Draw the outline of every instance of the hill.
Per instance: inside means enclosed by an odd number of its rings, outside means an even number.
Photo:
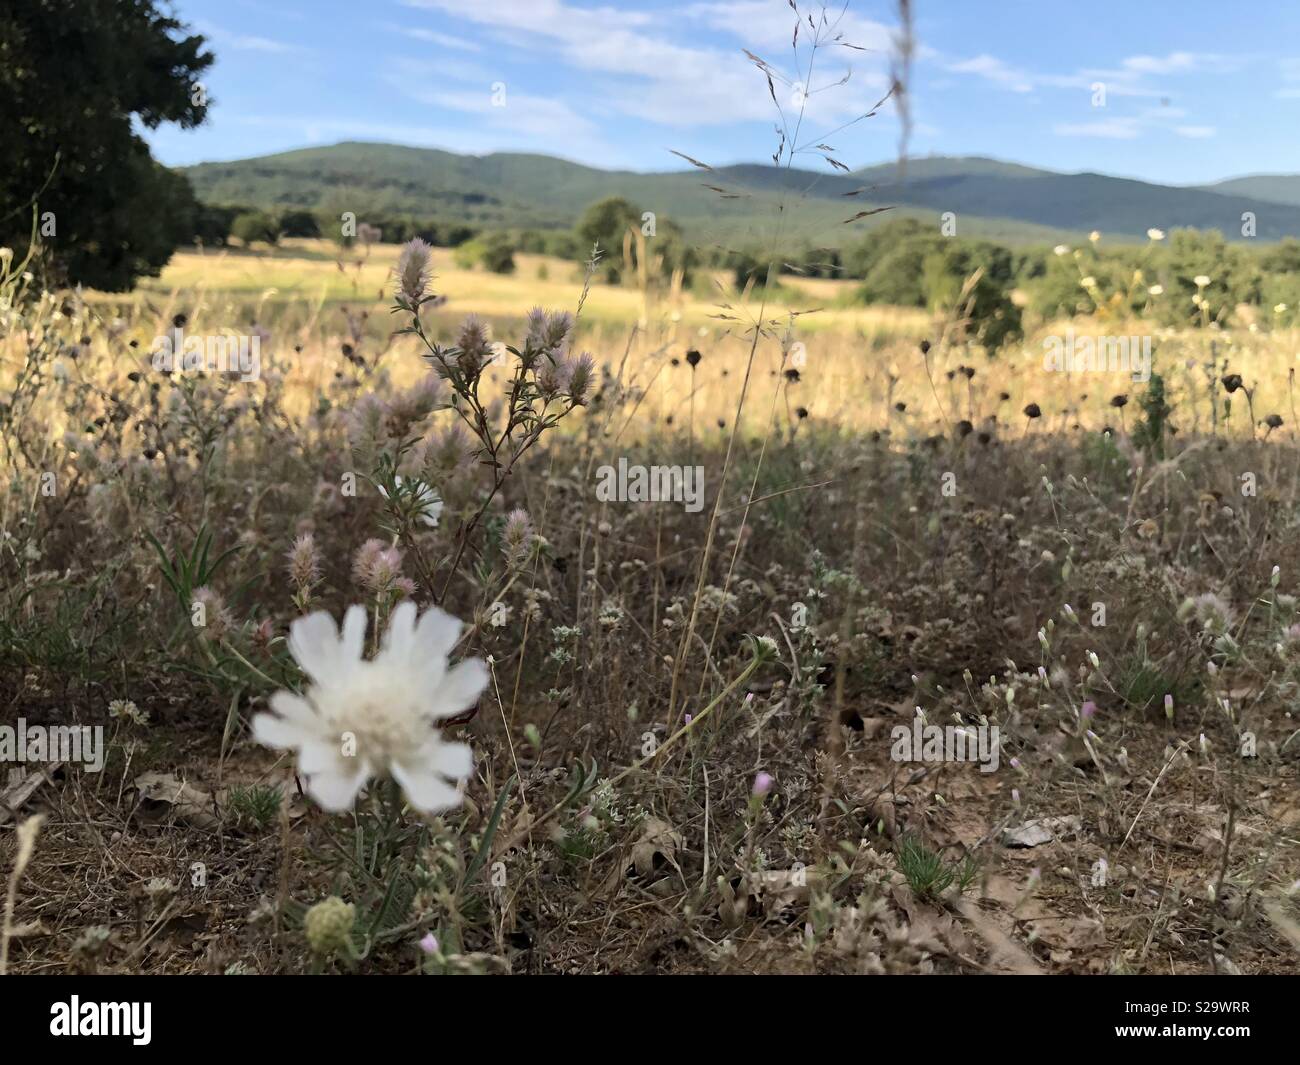
[[[1245,176],[1225,181],[1205,187],[1210,191],[1222,194],[1246,196],[1260,200],[1289,205],[1300,205],[1300,175],[1292,174],[1260,174]]]
[[[397,145],[350,142],[237,161],[204,163],[185,170],[205,202],[246,204],[269,209],[301,208],[411,214],[484,226],[551,228],[570,226],[591,202],[615,194],[682,225],[699,242],[763,241],[777,225],[815,244],[838,245],[853,237],[863,222],[845,224],[854,214],[883,207],[938,223],[943,212],[956,213],[959,234],[1019,242],[1069,240],[1096,228],[1112,239],[1141,240],[1149,227],[1218,229],[1231,239],[1239,234],[1243,211],[1255,212],[1261,241],[1300,234],[1300,178],[1242,178],[1209,188],[1168,186],[1092,173],[1066,174],[978,157],[923,157],[866,168],[854,173],[824,172],[751,164],[649,173],[603,170],[544,155],[500,152],[480,157]],[[1277,201],[1293,181],[1295,202]]]

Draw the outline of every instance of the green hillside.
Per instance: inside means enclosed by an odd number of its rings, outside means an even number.
[[[1284,205],[1262,198],[1273,186],[1242,184],[1300,179],[1243,178],[1211,189],[1170,187],[1092,173],[1064,174],[984,158],[924,157],[872,167],[853,173],[782,169],[758,164],[652,173],[602,170],[543,155],[499,153],[481,157],[393,145],[350,142],[239,161],[201,164],[186,171],[203,201],[282,210],[286,208],[408,214],[457,221],[480,227],[557,228],[570,227],[590,203],[615,194],[684,227],[694,242],[766,241],[777,229],[809,243],[838,246],[881,218],[910,215],[938,225],[942,212],[956,213],[959,234],[1019,243],[1071,239],[1096,228],[1114,240],[1141,240],[1149,227],[1218,229],[1231,238],[1239,233],[1241,213],[1255,211],[1261,241],[1300,234],[1300,189],[1294,203]],[[887,206],[890,212],[849,223],[855,214]]]
[[[1300,175],[1290,174],[1279,174],[1275,175],[1261,174],[1232,179],[1205,187],[1211,191],[1222,194],[1246,196],[1260,200],[1289,205],[1300,205]]]

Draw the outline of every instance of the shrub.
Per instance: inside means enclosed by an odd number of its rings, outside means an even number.
[[[274,245],[278,242],[281,233],[278,221],[268,213],[260,211],[252,211],[238,215],[232,222],[230,235],[236,237],[246,245],[261,241]]]

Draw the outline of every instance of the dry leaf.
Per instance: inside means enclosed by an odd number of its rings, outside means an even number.
[[[654,817],[647,817],[642,826],[641,836],[631,849],[632,861],[637,873],[644,878],[654,873],[656,856],[662,857],[665,862],[677,868],[676,851],[682,842],[681,836],[666,822]]]
[[[188,784],[170,773],[148,772],[136,778],[134,784],[142,803],[165,804],[171,807],[176,816],[201,827],[213,827],[219,821],[213,812],[214,802],[212,795]]]
[[[1058,837],[1080,832],[1082,828],[1081,819],[1076,815],[1065,817],[1031,819],[1018,826],[1005,829],[1002,838],[1003,845],[1015,848],[1031,848],[1050,842]]]
[[[756,873],[749,877],[749,883],[755,897],[762,905],[766,916],[771,919],[784,911],[807,905],[810,899],[810,887],[817,875],[816,869],[799,868],[788,870],[770,870]]]

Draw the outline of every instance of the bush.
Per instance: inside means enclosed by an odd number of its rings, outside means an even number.
[[[927,303],[933,310],[950,314],[955,309],[968,315],[973,338],[991,351],[1023,335],[1020,310],[1011,300],[1012,269],[1011,256],[1007,249],[982,242],[969,244],[944,239],[939,249],[926,256],[922,269],[922,283]],[[981,275],[963,299],[962,294],[965,285],[978,270]]]
[[[260,211],[252,211],[237,215],[231,226],[231,235],[242,241],[246,246],[258,241],[263,241],[273,245],[277,243],[280,235],[280,227],[278,221],[268,213]]]
[[[193,239],[197,242],[209,246],[221,246],[226,244],[230,235],[235,218],[249,210],[245,207],[200,204],[196,210]]]
[[[290,210],[281,215],[279,223],[279,234],[288,237],[315,238],[321,236],[321,230],[318,220],[312,212],[303,210]]]
[[[454,257],[457,264],[466,269],[480,265],[491,272],[502,274],[510,274],[515,270],[514,247],[508,235],[503,233],[494,233],[465,242],[458,247]]]

